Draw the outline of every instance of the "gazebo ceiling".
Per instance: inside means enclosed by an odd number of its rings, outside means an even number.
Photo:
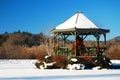
[[[68,29],[60,30],[56,29],[51,31],[51,33],[64,33],[66,35],[70,35],[72,33],[76,32],[83,35],[94,34],[104,34],[109,32],[109,30],[105,29],[94,29],[96,28],[92,29],[79,29],[75,28],[77,29]]]

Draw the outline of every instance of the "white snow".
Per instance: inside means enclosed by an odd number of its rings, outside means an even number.
[[[67,69],[72,70],[82,70],[86,67],[82,64],[71,64],[73,65],[69,64],[68,63]]]
[[[116,64],[120,64],[120,60],[111,60],[112,63]]]
[[[75,58],[72,58],[71,61],[75,62],[79,61]]]
[[[90,20],[85,16],[82,14],[84,13],[78,12],[64,22],[57,26],[56,29],[67,29],[78,28],[82,29],[80,28],[84,29],[88,28],[87,29],[93,28],[97,28],[98,30],[98,27]]]
[[[49,58],[51,56],[45,56],[45,59]]]
[[[36,69],[34,65],[34,63],[38,60],[0,60],[0,80],[119,80],[120,78],[120,72],[119,68],[118,70],[71,70],[55,69],[51,69],[53,70],[48,69],[44,70]],[[113,61],[111,62],[119,63],[120,61],[116,60],[117,61]]]

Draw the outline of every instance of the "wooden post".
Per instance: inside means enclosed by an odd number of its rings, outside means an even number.
[[[54,32],[53,43],[53,45],[54,51],[56,47],[55,44],[56,46],[55,40],[56,42],[55,38],[56,40],[56,36]],[[55,51],[54,52],[55,55]]]
[[[106,34],[102,34],[104,35],[104,43],[106,47]]]
[[[99,34],[94,34],[94,35],[96,38],[96,54],[99,55],[99,47],[100,49],[99,44],[99,38],[100,38]]]
[[[65,35],[63,35],[63,47],[65,47]]]
[[[76,46],[75,51],[75,56],[77,56],[77,51],[76,50],[77,46],[76,41],[77,34],[76,33],[76,29],[75,32],[75,48]]]
[[[97,55],[100,55],[100,50],[99,39],[100,37],[101,36],[97,35],[97,49],[98,47]]]
[[[57,49],[58,47],[57,53],[58,55],[59,45],[59,34],[57,32]]]

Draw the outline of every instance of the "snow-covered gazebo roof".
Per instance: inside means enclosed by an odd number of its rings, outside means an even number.
[[[97,26],[90,20],[85,16],[84,16],[82,12],[78,12],[76,13],[71,17],[56,27],[55,29],[51,30],[51,33],[60,32],[66,32],[79,30],[79,32],[84,33],[88,32],[87,33],[89,34],[91,32],[96,32],[97,30],[97,33],[101,33],[99,34],[104,33],[110,32],[108,31],[110,30],[102,29]]]
[[[75,14],[67,20],[61,24],[56,27],[56,29],[65,29],[76,28],[80,28],[78,29],[83,28],[99,28],[85,16],[80,12],[78,12]]]

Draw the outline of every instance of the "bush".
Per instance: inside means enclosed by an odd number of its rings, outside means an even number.
[[[98,56],[95,61],[95,65],[98,66],[100,66],[100,69],[105,68],[109,69],[111,65],[111,63],[110,59],[105,56]]]
[[[39,67],[43,66],[45,70],[46,69],[53,69],[60,68],[65,69],[67,64],[67,56],[61,55],[56,55],[48,56],[44,56],[39,54],[38,57],[39,61],[35,63],[36,68],[42,69]]]
[[[52,57],[52,61],[57,63],[55,64],[56,66],[57,67],[65,69],[67,64],[67,56],[63,55],[53,55]]]
[[[43,54],[38,53],[36,56],[36,59],[40,61],[44,61],[45,57],[44,59],[45,55]]]

